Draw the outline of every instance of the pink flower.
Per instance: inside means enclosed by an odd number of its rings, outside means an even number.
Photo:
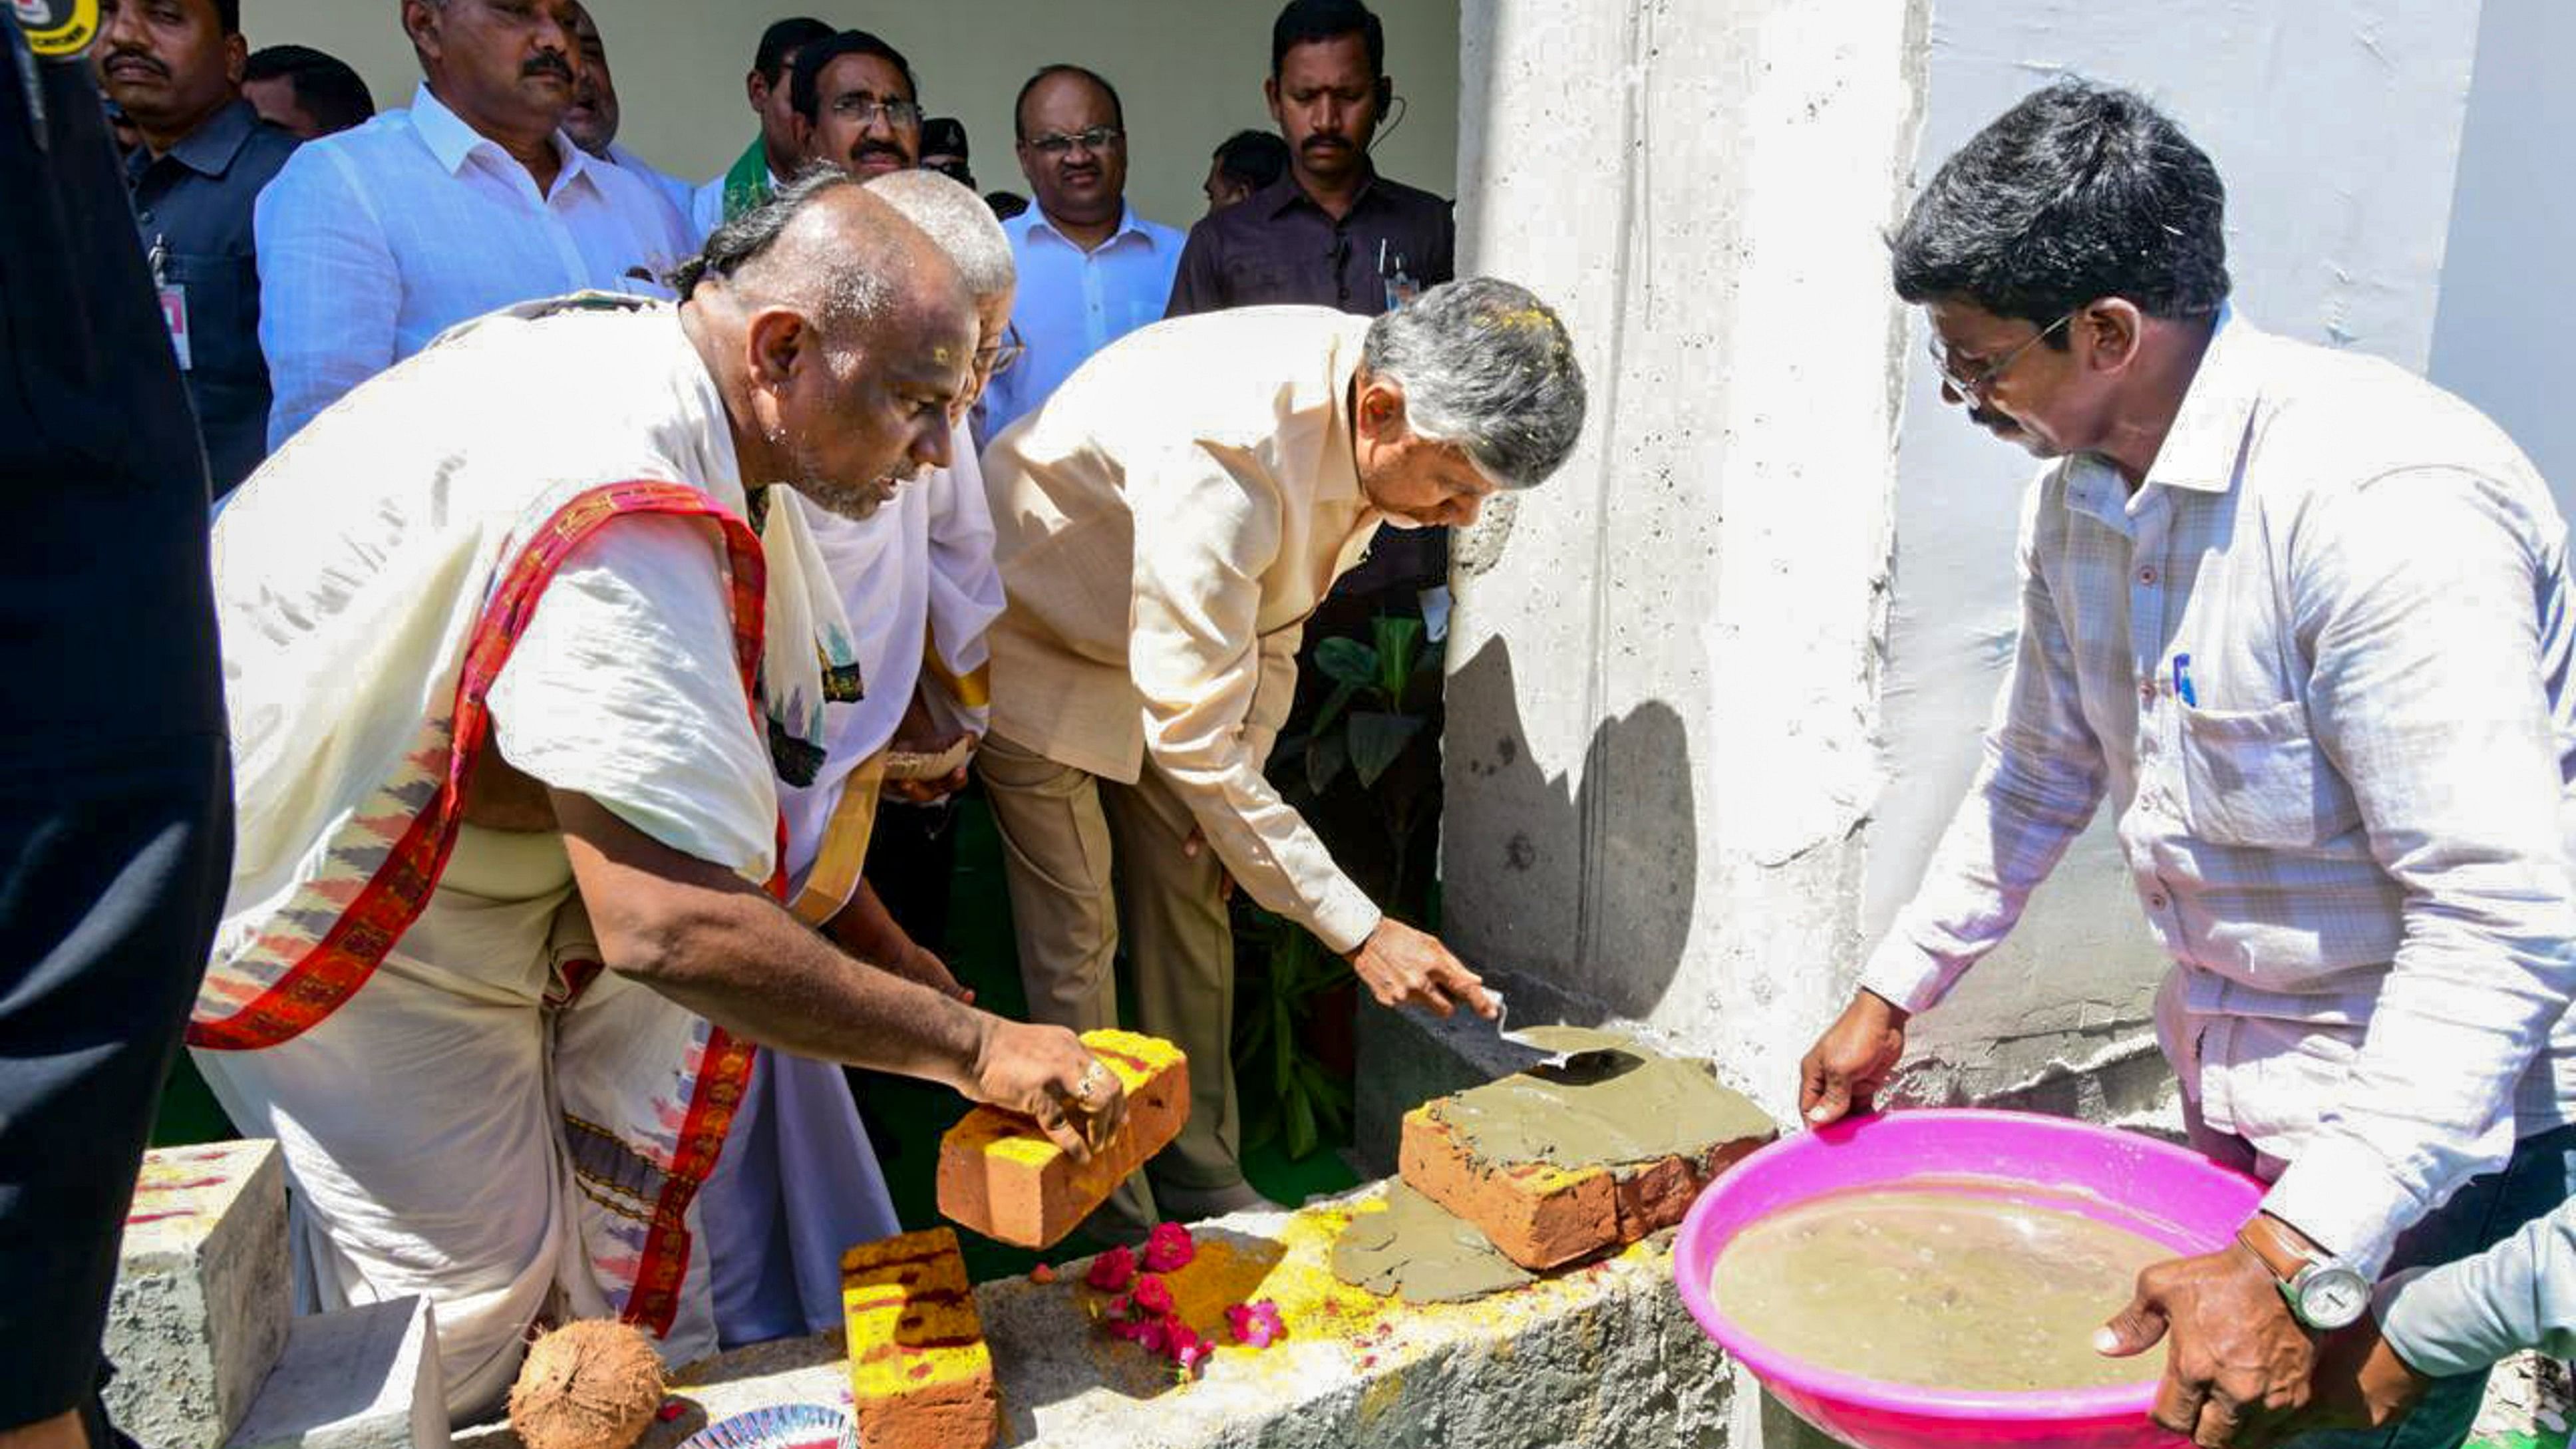
[[[1124,1320],[1131,1317],[1131,1298],[1125,1294],[1110,1299],[1105,1308],[1106,1316],[1113,1320]]]
[[[1161,1223],[1151,1230],[1142,1260],[1146,1271],[1168,1273],[1186,1266],[1195,1259],[1195,1244],[1186,1226],[1176,1223]]]
[[[1170,1340],[1170,1329],[1175,1321],[1167,1319],[1142,1319],[1133,1324],[1132,1339],[1149,1353],[1159,1355],[1168,1352]]]
[[[1124,1291],[1134,1278],[1136,1269],[1134,1254],[1128,1247],[1116,1246],[1102,1253],[1095,1259],[1086,1276],[1089,1287],[1105,1292],[1116,1293]]]
[[[1175,1303],[1167,1283],[1160,1277],[1150,1273],[1137,1279],[1134,1286],[1133,1299],[1136,1308],[1146,1314],[1159,1316],[1171,1313]]]
[[[1184,1322],[1176,1317],[1165,1320],[1166,1351],[1185,1377],[1194,1375],[1213,1353],[1212,1346]]]
[[[1225,1316],[1230,1334],[1237,1343],[1258,1349],[1265,1349],[1287,1336],[1283,1321],[1275,1301],[1265,1299],[1254,1303],[1240,1304],[1225,1310]]]
[[[1144,1320],[1120,1317],[1110,1321],[1110,1333],[1123,1341],[1138,1342],[1142,1340],[1143,1333],[1148,1324],[1148,1320]]]

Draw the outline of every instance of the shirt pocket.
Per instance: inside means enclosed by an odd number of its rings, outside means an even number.
[[[2324,757],[2309,731],[2305,706],[2295,699],[2255,711],[2182,708],[2181,753],[2187,796],[2187,826],[2192,837],[2223,845],[2270,848],[2310,848],[2344,834],[2359,822],[2358,806],[2347,785]]]

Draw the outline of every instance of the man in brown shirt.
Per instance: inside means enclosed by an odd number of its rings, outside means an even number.
[[[1034,414],[996,440],[983,459],[1008,607],[992,630],[992,727],[979,762],[1006,845],[1007,879],[1033,1017],[1083,1030],[1116,1024],[1112,964],[1124,915],[1142,1030],[1176,1042],[1191,1057],[1192,1114],[1181,1138],[1150,1170],[1161,1215],[1189,1218],[1261,1204],[1242,1178],[1230,1052],[1234,961],[1222,893],[1226,877],[1348,959],[1380,1004],[1493,1010],[1476,976],[1434,938],[1381,914],[1262,773],[1293,692],[1294,660],[1306,618],[1386,522],[1405,528],[1470,522],[1493,491],[1534,486],[1561,465],[1581,430],[1585,386],[1561,322],[1521,287],[1477,278],[1439,288],[1374,322],[1321,308],[1270,308],[1173,321],[1132,334],[1092,357]]]

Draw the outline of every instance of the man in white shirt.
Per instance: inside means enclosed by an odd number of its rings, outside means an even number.
[[[969,389],[975,322],[960,273],[919,230],[840,176],[800,181],[719,233],[680,274],[681,305],[600,297],[545,300],[462,327],[327,413],[252,479],[216,527],[215,576],[239,803],[231,889],[189,1038],[211,1085],[244,1130],[282,1139],[295,1198],[299,1289],[311,1309],[425,1293],[434,1303],[449,1411],[488,1411],[539,1318],[621,1316],[652,1331],[673,1364],[712,1351],[717,1341],[700,1189],[724,1155],[760,1047],[918,1075],[1037,1117],[1079,1158],[1116,1119],[1120,1097],[1070,1033],[1009,1024],[835,949],[788,910],[782,798],[813,779],[864,686],[841,596],[805,522],[810,509],[865,519],[914,471],[948,463],[952,413]]]
[[[1121,336],[1163,317],[1185,237],[1173,228],[1138,218],[1123,196],[1128,151],[1121,102],[1110,82],[1080,66],[1051,64],[1023,85],[1015,107],[1018,158],[1035,196],[1031,208],[1006,222],[1021,280],[1012,320],[1026,356],[989,388],[981,422],[982,436],[992,438],[1044,401],[1084,360]]]
[[[695,235],[702,237],[766,197],[801,170],[806,160],[791,94],[792,67],[802,46],[831,36],[832,27],[812,17],[791,17],[774,22],[764,30],[745,80],[746,98],[758,121],[759,131],[731,168],[698,187],[689,213]]]
[[[2106,795],[2151,929],[2175,962],[2156,1011],[2196,1145],[2273,1183],[2231,1247],[2149,1268],[2100,1345],[2117,1354],[2173,1339],[2155,1420],[2208,1446],[2275,1429],[2306,1400],[2317,1335],[2352,1323],[2382,1272],[2478,1253],[2563,1200],[2576,1167],[2576,887],[2571,887],[2568,822],[2576,819],[2576,661],[2564,522],[2534,469],[2498,429],[2459,401],[2382,362],[2272,338],[2226,310],[2222,183],[2206,155],[2138,95],[2069,80],[2040,91],[1975,137],[1927,186],[1893,244],[1897,292],[1927,310],[1947,396],[1985,428],[2046,458],[2022,525],[2022,636],[1978,775],[1913,899],[1865,966],[1855,1000],[1804,1061],[1801,1110],[1821,1123],[1868,1099],[1901,1055],[1908,1014],[1930,1008],[1998,941]],[[2484,1370],[2435,1385],[2394,1439],[2310,1441],[2459,1445],[2476,1413]]]
[[[603,38],[594,16],[586,6],[575,5],[575,34],[580,64],[573,102],[565,113],[561,128],[577,147],[594,158],[611,163],[647,181],[666,200],[684,223],[693,204],[694,189],[689,183],[659,170],[616,141],[623,115]]]
[[[492,0],[406,0],[401,14],[426,76],[409,110],[382,113],[366,125],[304,146],[260,196],[255,218],[262,282],[260,336],[273,383],[269,446],[280,447],[325,407],[457,323],[513,303],[589,288],[668,296],[659,279],[694,249],[681,221],[649,183],[584,153],[559,131],[578,75],[574,0],[549,0],[506,8]]]

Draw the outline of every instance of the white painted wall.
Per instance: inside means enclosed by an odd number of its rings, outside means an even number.
[[[2576,143],[2576,89],[2567,85],[2566,64],[2576,53],[2576,7],[2559,0],[2485,0],[2431,356],[2431,377],[2484,410],[2517,440],[2551,482],[2563,509],[2576,510],[2576,304],[2576,294],[2559,283],[2576,253],[2576,189],[2567,184],[2570,143]]]
[[[686,0],[593,0],[624,103],[621,140],[672,173],[703,179],[730,165],[754,132],[741,84],[760,32],[771,20],[795,13],[874,30],[907,54],[932,114],[958,115],[968,127],[979,185],[1028,192],[1011,149],[1011,103],[1024,79],[1040,65],[1059,61],[1089,65],[1119,86],[1130,123],[1130,201],[1148,217],[1184,227],[1205,211],[1200,189],[1212,148],[1238,128],[1270,126],[1259,88],[1267,73],[1273,0],[950,0],[933,6],[852,5],[845,0],[774,0],[755,8]],[[1408,104],[1399,127],[1383,134],[1376,154],[1385,173],[1437,191],[1449,185],[1457,133],[1456,0],[1379,0],[1388,35],[1388,70]],[[253,46],[291,40],[321,47],[358,67],[383,107],[406,105],[419,77],[392,0],[245,0],[244,25]]]
[[[1778,1107],[1796,1054],[1845,994],[1862,952],[1910,893],[1967,782],[2015,634],[2014,531],[2032,460],[1968,427],[1938,402],[1918,320],[1892,307],[1880,234],[1938,163],[2019,96],[2068,71],[2145,90],[2210,151],[2229,189],[2231,267],[2239,313],[2276,332],[2432,369],[2519,433],[2567,494],[2576,483],[2576,424],[2562,339],[2576,305],[2552,281],[2576,246],[2576,207],[2557,175],[2576,110],[2552,69],[2576,48],[2576,12],[2554,0],[2490,0],[2435,0],[2193,0],[2125,9],[2057,0],[1940,0],[1827,7],[1757,0],[1468,0],[1463,12],[1462,228],[1477,266],[1529,280],[1565,309],[1595,383],[1595,425],[1567,472],[1462,550],[1452,669],[1446,929],[1474,960],[1563,995],[1574,1013],[1639,1019],[1720,1055],[1732,1076]],[[2015,938],[1916,1030],[1919,1093],[2023,1100],[2104,1117],[2149,1110],[2169,1081],[2144,1024],[2161,964],[2104,829],[2096,828],[2037,899]]]
[[[1715,1051],[1738,1084],[1783,1109],[1796,1056],[1853,952],[1860,826],[1875,787],[1871,716],[1894,473],[1896,307],[1884,284],[1881,243],[1912,143],[1916,42],[1906,0],[1817,6],[1790,0],[1468,0],[1463,11],[1462,267],[1527,281],[1568,318],[1592,389],[1585,442],[1560,475],[1463,548],[1450,667],[1444,930],[1474,961],[1541,981]]]
[[[2478,25],[2477,0],[2178,0],[2152,7],[2077,6],[2062,0],[1935,0],[1930,33],[1929,99],[1917,169],[1920,180],[2016,98],[2066,72],[2131,86],[2149,94],[2211,154],[2227,187],[2229,259],[2239,311],[2277,333],[2374,352],[2421,371],[2434,345],[2437,300],[2447,298],[2444,252]],[[1883,710],[1887,786],[1876,803],[1862,920],[1873,940],[1913,888],[1978,759],[1978,738],[2013,647],[2017,622],[2013,553],[2018,504],[2035,465],[2023,453],[1974,430],[1940,402],[1919,319],[1911,319],[1896,515],[1896,573]],[[2152,1054],[2144,1008],[2162,969],[2103,819],[2069,857],[2011,939],[1915,1035],[1933,1075],[1918,1090],[1985,1095],[2072,1066]],[[2553,146],[2526,130],[2498,144],[2500,167],[2564,153],[2564,128]],[[2562,250],[2525,256],[2516,301],[2540,291]],[[2569,18],[2553,0],[2519,0],[2562,32]],[[2564,49],[2522,57],[2533,84]],[[2058,1097],[2054,1104],[2117,1111],[2136,1104]],[[2131,1081],[2161,1085],[2162,1068],[2146,1059]]]

